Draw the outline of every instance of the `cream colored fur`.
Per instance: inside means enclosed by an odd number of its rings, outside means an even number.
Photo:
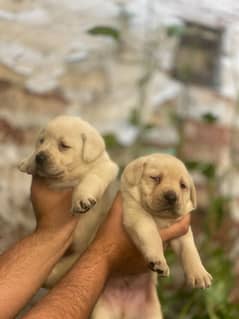
[[[65,116],[60,116],[50,122],[46,128],[42,130],[37,141],[35,151],[19,165],[21,170],[30,174],[37,174],[44,177],[49,186],[58,189],[73,187],[72,213],[83,213],[74,235],[71,255],[62,258],[54,268],[46,283],[46,287],[52,287],[69,269],[89,244],[93,238],[107,211],[113,197],[111,185],[117,174],[118,168],[116,164],[112,162],[105,150],[104,142],[96,130],[87,123],[78,118]],[[154,154],[137,159],[129,164],[124,171],[121,180],[121,188],[124,209],[123,220],[127,231],[150,265],[152,270],[159,272],[161,276],[169,276],[169,269],[163,251],[162,241],[159,234],[159,229],[170,225],[192,210],[196,207],[196,192],[191,178],[182,162],[171,156],[163,154]],[[155,287],[156,283],[156,276],[154,272],[149,271],[145,274],[124,278],[111,279],[97,303],[92,314],[92,319],[162,319],[162,314]],[[202,265],[190,228],[187,234],[170,242],[172,246],[181,259],[187,281],[192,287],[200,287],[204,288],[210,286],[212,278]],[[170,206],[165,204],[164,193],[173,190],[177,197],[177,205]],[[45,153],[47,160],[43,165],[36,164],[36,155],[41,152]]]
[[[182,162],[172,156],[164,154],[155,154],[143,157],[135,160],[128,164],[122,175],[121,182],[121,189],[123,200],[123,221],[127,231],[136,245],[148,262],[152,270],[159,272],[161,276],[169,276],[169,269],[164,254],[162,241],[159,234],[160,229],[171,225],[181,218],[196,208],[196,191],[192,180],[187,170]],[[148,273],[136,276],[111,279],[108,283],[93,312],[92,319],[162,319],[163,317],[160,305],[155,287],[157,282],[155,273],[149,270]],[[187,283],[192,287],[204,288],[210,286],[212,278],[210,274],[206,271],[201,261],[196,247],[194,241],[191,229],[190,228],[187,234],[177,239],[171,241],[171,245],[181,260],[186,277]],[[176,199],[175,203],[169,205],[165,198],[166,192],[174,192]]]
[[[155,273],[149,272],[135,276],[132,276],[116,278],[111,278],[107,284],[104,290],[94,309],[91,319],[162,319],[162,315],[161,306],[158,299],[157,292],[155,288],[157,280]]]
[[[192,180],[186,168],[182,162],[173,156],[165,154],[155,154],[139,158],[129,164],[123,173],[121,180],[121,187],[124,211],[123,216],[124,224],[129,234],[136,245],[150,265],[153,271],[157,271],[161,276],[169,276],[169,269],[163,251],[162,241],[159,234],[159,229],[171,225],[181,218],[196,208],[196,191]],[[212,278],[210,274],[206,271],[200,259],[199,254],[195,245],[191,229],[190,229],[187,234],[170,242],[172,247],[181,259],[187,281],[192,287],[205,288],[210,286]],[[164,195],[169,192],[173,192],[176,197],[176,202],[171,205],[166,201]]]
[[[75,231],[72,246],[72,255],[62,258],[53,270],[48,279],[46,285],[49,287],[53,286],[72,265],[74,262],[90,243],[109,208],[112,198],[112,191],[109,187],[116,178],[118,171],[118,167],[110,158],[105,149],[104,140],[96,130],[89,124],[78,117],[64,116],[59,116],[49,122],[47,126],[41,131],[37,140],[34,152],[19,164],[19,169],[30,174],[44,177],[47,183],[51,188],[58,189],[73,188],[72,205],[72,213],[77,214],[81,214],[79,223]],[[40,154],[44,156],[42,162],[37,162],[36,157]]]

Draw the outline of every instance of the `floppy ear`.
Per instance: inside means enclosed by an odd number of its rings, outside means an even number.
[[[103,138],[99,135],[94,132],[91,132],[87,133],[83,133],[82,136],[82,160],[88,163],[94,161],[104,152],[105,148],[105,144]]]
[[[190,193],[190,198],[192,205],[192,209],[196,209],[197,205],[197,202],[196,189],[193,181],[191,177]]]
[[[27,173],[31,175],[33,175],[35,171],[35,152],[32,153],[32,154],[23,160],[18,164],[18,169],[22,172]]]
[[[190,196],[189,200],[186,205],[186,209],[185,213],[191,212],[192,210],[196,209],[197,203],[196,195],[196,191],[194,183],[190,175],[189,178],[190,184],[189,188]]]
[[[132,161],[126,168],[123,174],[126,181],[130,186],[134,186],[138,184],[139,184],[141,178],[143,174],[146,163],[144,157]]]

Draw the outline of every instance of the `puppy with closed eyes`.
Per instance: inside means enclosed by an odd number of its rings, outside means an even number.
[[[147,261],[151,270],[158,272],[162,276],[169,276],[169,269],[163,251],[162,241],[159,234],[159,229],[170,225],[181,218],[184,215],[189,213],[196,208],[196,192],[192,179],[183,163],[178,159],[173,156],[166,154],[153,154],[151,155],[139,158],[129,164],[126,168],[122,176],[121,185],[124,213],[123,218],[125,227],[132,239]],[[212,277],[204,268],[200,259],[199,254],[195,245],[191,229],[190,228],[187,234],[177,239],[171,241],[171,245],[176,254],[180,257],[188,284],[193,287],[204,288],[211,286]]]
[[[71,249],[73,253],[69,256],[62,259],[53,270],[47,281],[47,286],[49,287],[55,284],[86,248],[94,236],[98,227],[104,218],[110,204],[110,200],[107,200],[110,192],[109,187],[118,174],[118,167],[110,158],[105,149],[105,144],[103,139],[97,131],[88,123],[78,117],[66,116],[59,116],[49,122],[46,128],[42,129],[37,139],[34,152],[19,164],[19,168],[22,172],[43,177],[48,185],[54,189],[60,189],[73,188],[72,203],[72,214],[81,214],[81,218],[75,231]]]
[[[123,172],[121,179],[121,190],[123,201],[123,222],[127,232],[148,263],[151,270],[144,274],[119,278],[112,278],[107,285],[93,312],[93,319],[162,319],[162,313],[156,290],[156,271],[162,276],[169,276],[169,268],[164,256],[162,240],[159,233],[160,229],[171,225],[196,208],[196,192],[192,179],[183,163],[175,157],[165,154],[153,154],[136,159],[128,164]],[[212,277],[205,269],[201,262],[199,254],[195,245],[191,229],[186,234],[170,242],[173,249],[180,258],[186,277],[187,283],[192,287],[205,288],[211,285]]]

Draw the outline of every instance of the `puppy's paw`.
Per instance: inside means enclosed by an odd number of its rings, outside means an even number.
[[[78,200],[73,201],[72,208],[71,210],[73,214],[83,214],[87,212],[96,205],[96,199],[92,197],[89,196],[89,197],[77,199]]]
[[[202,288],[204,289],[210,287],[212,283],[213,278],[210,273],[209,274],[203,266],[200,267],[194,269],[192,269],[186,273],[186,281],[188,285],[192,288]]]
[[[29,171],[29,165],[28,160],[25,159],[21,161],[17,166],[17,167],[21,172],[28,173]]]
[[[18,169],[22,172],[29,174],[34,174],[35,168],[35,160],[34,162],[35,157],[33,153],[32,155],[26,158],[21,161],[20,162],[17,166]]]
[[[166,262],[161,260],[162,261],[151,262],[149,263],[149,267],[152,271],[157,272],[160,277],[168,277],[170,273],[169,267],[168,266]]]

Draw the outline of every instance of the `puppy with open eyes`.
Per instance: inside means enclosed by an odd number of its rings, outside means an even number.
[[[116,177],[118,172],[118,167],[110,158],[105,149],[105,144],[103,139],[97,131],[88,123],[78,117],[66,116],[59,116],[49,122],[46,128],[42,129],[37,140],[34,152],[19,164],[19,168],[22,172],[43,177],[48,185],[52,188],[57,189],[73,188],[72,203],[72,214],[81,214],[81,218],[74,233],[74,237],[71,249],[73,253],[69,256],[63,257],[55,267],[49,277],[46,283],[47,288],[53,286],[71,266],[74,262],[85,249],[93,238],[97,230],[110,206],[110,185]]]
[[[161,276],[169,276],[169,268],[164,256],[162,240],[159,233],[160,229],[171,225],[196,208],[196,194],[193,182],[185,166],[179,159],[167,154],[153,154],[136,159],[127,165],[121,177],[121,190],[123,201],[123,222],[127,232],[148,263],[150,270],[144,274],[126,278],[112,279],[108,284],[101,298],[96,306],[93,319],[162,319],[162,314],[155,287],[156,283],[156,276],[152,271],[157,272]],[[173,249],[180,258],[185,274],[187,283],[192,287],[205,288],[211,286],[212,276],[205,270],[194,242],[192,232],[190,228],[187,234],[171,241],[170,243]]]

